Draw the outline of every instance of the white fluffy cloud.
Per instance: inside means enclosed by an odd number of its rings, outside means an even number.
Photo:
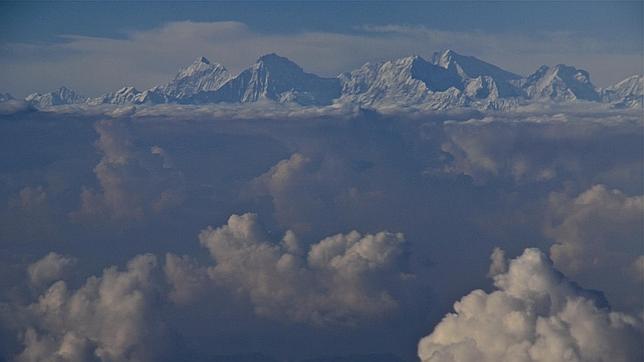
[[[164,327],[157,315],[158,310],[155,306],[159,299],[159,283],[156,279],[157,261],[154,256],[148,254],[136,257],[129,262],[126,270],[121,271],[114,267],[106,268],[101,276],[88,278],[86,283],[76,290],[72,289],[62,280],[55,283],[41,295],[38,301],[24,309],[26,323],[22,340],[25,349],[17,356],[16,361],[133,361],[154,360],[159,357],[159,342],[164,336]]]
[[[252,185],[257,193],[270,195],[272,199],[275,215],[279,222],[298,232],[308,231],[311,227],[311,223],[321,218],[319,217],[337,195],[345,190],[350,185],[346,184],[340,186],[339,178],[346,173],[337,169],[340,165],[305,156],[299,153],[294,153],[289,159],[281,160],[268,171],[254,180]],[[327,177],[330,172],[339,176],[335,179]]]
[[[518,184],[556,182],[569,179],[587,188],[589,182],[610,184],[615,187],[636,189],[640,187],[642,170],[641,153],[636,151],[641,148],[641,122],[639,114],[635,112],[608,111],[599,109],[592,112],[563,108],[534,113],[530,111],[492,115],[464,122],[446,122],[444,126],[445,138],[441,148],[451,156],[451,161],[446,168],[446,172],[469,175],[479,183],[485,183],[491,180],[510,180]]]
[[[71,266],[75,264],[76,260],[75,258],[64,256],[54,252],[50,252],[48,255],[29,265],[27,270],[30,283],[34,286],[39,287],[44,286],[53,281],[63,279]]]
[[[208,280],[207,268],[198,264],[195,260],[187,256],[178,256],[167,252],[165,260],[164,271],[167,283],[170,286],[169,297],[174,303],[181,304],[187,304],[195,300],[201,296],[207,288]]]
[[[609,188],[603,185],[595,185],[580,193],[572,196],[564,192],[551,193],[548,202],[548,212],[545,233],[555,242],[550,249],[550,255],[558,268],[589,286],[605,291],[614,303],[623,308],[641,309],[644,296],[640,293],[632,293],[631,290],[640,290],[643,270],[641,266],[644,259],[644,200],[644,196],[630,196],[619,190]]]
[[[568,274],[575,274],[588,270],[614,268],[619,265],[631,265],[639,255],[635,254],[642,251],[642,240],[644,240],[644,196],[629,196],[618,190],[610,189],[603,185],[595,185],[573,198],[561,193],[550,194],[549,205],[551,215],[546,233],[554,239],[555,243],[550,250],[550,255],[558,267]]]
[[[418,197],[418,185],[410,181],[421,172],[416,161],[401,155],[406,144],[389,141],[390,133],[383,136],[384,130],[365,130],[365,134],[355,134],[339,136],[337,140],[328,140],[312,142],[301,146],[303,152],[295,152],[288,158],[280,161],[250,183],[251,195],[267,198],[271,201],[275,218],[281,226],[293,230],[299,235],[314,235],[318,237],[328,234],[328,230],[344,230],[358,226],[373,231],[381,229],[383,223],[374,223],[374,219],[386,220],[394,204],[401,205],[408,196]],[[424,157],[432,158],[430,151]],[[343,124],[340,129],[345,130]]]
[[[397,302],[390,288],[408,278],[401,271],[403,235],[386,232],[374,234],[361,234],[355,231],[326,238],[308,248],[299,241],[293,232],[287,231],[279,243],[271,242],[266,231],[260,224],[255,214],[232,215],[226,225],[216,229],[208,228],[200,233],[200,242],[208,249],[217,264],[209,270],[210,277],[218,283],[249,296],[258,315],[276,318],[284,318],[317,324],[339,323],[352,324],[359,319],[367,317],[377,317],[396,308]]]
[[[71,215],[75,218],[80,219],[88,216],[92,217],[102,216],[111,219],[125,220],[130,219],[140,219],[149,214],[160,212],[168,208],[174,207],[181,203],[183,198],[183,176],[181,172],[173,168],[171,163],[163,149],[157,145],[145,150],[141,150],[134,147],[126,125],[126,121],[114,119],[97,122],[95,129],[100,134],[96,146],[102,154],[102,158],[93,170],[101,188],[99,192],[86,188],[81,193],[81,209]]]
[[[596,295],[579,287],[554,268],[550,260],[537,249],[526,249],[523,254],[510,262],[508,271],[494,276],[495,291],[488,293],[481,290],[475,290],[454,304],[455,313],[448,314],[435,328],[432,333],[420,341],[418,349],[419,358],[424,362],[511,361],[546,361],[551,362],[566,361],[595,362],[638,361],[644,358],[642,347],[642,322],[637,318],[602,307]]]
[[[504,250],[500,248],[496,247],[490,257],[491,263],[488,272],[488,277],[491,277],[507,272],[507,262]]]

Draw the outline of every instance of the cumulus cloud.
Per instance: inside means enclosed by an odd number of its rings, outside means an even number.
[[[551,219],[546,228],[546,233],[554,239],[555,243],[550,250],[550,255],[558,267],[568,274],[576,274],[585,270],[613,268],[617,265],[630,265],[637,257],[636,252],[642,252],[642,240],[644,240],[644,196],[629,196],[616,189],[609,189],[603,185],[595,185],[573,198],[563,193],[550,194],[549,205]]]
[[[576,195],[564,192],[551,192],[548,202],[547,220],[544,231],[554,242],[550,249],[550,255],[556,266],[566,273],[574,276],[586,284],[606,291],[609,296],[624,307],[641,308],[644,296],[628,292],[641,287],[641,267],[638,274],[638,267],[644,254],[642,242],[644,238],[644,197],[640,195],[630,196],[619,190],[609,188],[603,185],[595,185]]]
[[[324,211],[333,200],[337,194],[342,192],[343,188],[348,188],[348,183],[341,186],[338,178],[345,174],[337,169],[342,166],[337,164],[330,164],[321,159],[308,157],[298,153],[293,153],[289,159],[282,160],[265,173],[253,181],[253,187],[257,193],[271,195],[276,218],[284,225],[288,225],[292,229],[299,232],[305,231],[311,228],[311,223],[319,220],[318,216]],[[330,172],[340,176],[335,179],[326,177]],[[335,167],[335,171],[327,169]]]
[[[163,149],[158,146],[154,146],[147,150],[133,147],[132,138],[128,132],[125,120],[104,120],[97,123],[95,129],[100,135],[95,147],[102,153],[102,158],[93,170],[100,185],[100,191],[84,188],[81,194],[81,208],[71,215],[77,219],[102,216],[116,220],[141,219],[147,215],[160,212],[178,205],[183,201],[183,176],[181,172],[172,167],[171,161]]]
[[[69,271],[69,268],[73,266],[76,262],[75,258],[65,256],[51,251],[49,254],[37,261],[29,265],[28,270],[27,268],[30,283],[34,286],[39,287],[44,286],[53,281],[63,279]]]
[[[193,259],[188,256],[178,256],[167,252],[165,260],[164,271],[167,282],[170,286],[169,297],[172,301],[178,304],[187,304],[199,298],[205,291],[208,287],[208,277],[207,268],[201,265]]]
[[[279,319],[283,318],[322,325],[331,323],[352,324],[362,318],[380,316],[397,308],[397,302],[392,291],[393,286],[404,281],[407,277],[399,270],[402,262],[403,235],[386,232],[374,234],[361,234],[355,231],[326,238],[308,248],[300,242],[293,232],[287,231],[279,243],[271,242],[267,232],[260,224],[255,214],[231,215],[227,224],[216,229],[209,228],[201,232],[199,238],[217,264],[209,270],[210,277],[218,283],[249,296],[258,315]]]
[[[372,231],[380,229],[392,219],[401,215],[393,212],[394,206],[404,208],[406,203],[415,201],[425,196],[423,186],[418,183],[424,165],[439,157],[434,145],[422,144],[416,139],[407,139],[408,127],[399,124],[377,123],[373,117],[344,122],[321,122],[310,126],[305,132],[328,132],[333,137],[296,138],[289,134],[286,143],[295,145],[296,151],[291,156],[276,163],[268,170],[251,181],[249,189],[252,196],[265,197],[271,201],[275,218],[282,227],[291,229],[300,235],[311,233],[319,237],[331,230],[342,230],[358,226]],[[412,148],[419,152],[412,155],[406,153]]]
[[[518,184],[556,182],[571,180],[583,187],[588,187],[590,182],[607,183],[616,187],[634,189],[640,188],[642,171],[642,154],[636,151],[642,148],[641,121],[638,114],[631,112],[619,112],[601,111],[584,113],[578,110],[569,109],[563,113],[556,110],[537,113],[530,111],[490,115],[464,122],[447,122],[444,127],[445,139],[441,148],[452,158],[444,170],[451,173],[469,175],[481,184],[498,180],[511,181]],[[613,149],[611,153],[605,152],[607,148]]]
[[[23,310],[25,324],[22,336],[23,349],[16,358],[17,361],[137,361],[154,360],[160,358],[165,330],[154,304],[159,302],[159,283],[156,279],[157,261],[153,255],[148,254],[135,257],[129,262],[126,270],[121,271],[114,267],[106,268],[101,276],[89,278],[80,288],[73,290],[62,280],[58,281],[39,297],[38,301]]]
[[[500,248],[496,247],[490,257],[491,262],[488,273],[488,277],[493,277],[500,274],[507,272],[507,263],[504,250]]]
[[[491,293],[475,290],[454,304],[455,313],[448,314],[434,329],[432,333],[421,340],[418,347],[418,355],[423,362],[498,361],[638,361],[644,357],[641,346],[642,334],[642,323],[638,318],[612,311],[603,304],[596,294],[581,288],[554,268],[550,260],[539,249],[526,249],[522,255],[511,261],[507,272],[494,276],[495,290]]]

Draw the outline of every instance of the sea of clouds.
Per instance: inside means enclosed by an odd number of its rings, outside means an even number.
[[[5,360],[30,361],[283,361],[642,361],[644,167],[642,110],[614,110],[584,106],[533,106],[512,112],[455,111],[436,113],[401,108],[378,112],[352,107],[301,108],[283,105],[104,107],[64,106],[41,112],[15,101],[0,104],[0,353]]]

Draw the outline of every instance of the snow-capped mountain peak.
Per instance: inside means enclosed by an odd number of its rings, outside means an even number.
[[[226,68],[222,65],[217,63],[211,63],[206,57],[199,57],[190,65],[182,69],[171,82],[161,87],[162,92],[167,97],[171,99],[180,99],[189,97],[201,91],[212,91],[217,89],[230,79],[230,75]]]
[[[633,75],[601,91],[602,99],[605,102],[613,103],[615,107],[622,108],[641,108],[644,103],[644,75]]]
[[[462,55],[450,49],[433,54],[430,62],[417,54],[390,60],[366,64],[355,70],[341,74],[335,78],[325,78],[307,72],[292,60],[274,53],[264,54],[256,62],[233,77],[224,66],[200,56],[179,71],[167,84],[155,86],[141,92],[133,87],[125,87],[97,98],[87,99],[64,87],[45,94],[32,93],[25,100],[39,108],[64,104],[85,103],[90,105],[107,104],[142,104],[179,103],[183,104],[242,103],[265,101],[317,106],[348,103],[369,108],[415,107],[437,110],[458,107],[503,110],[536,101],[566,102],[587,101],[608,103],[614,107],[640,107],[643,103],[644,77],[635,75],[602,90],[595,88],[587,71],[566,65],[542,66],[529,76],[523,77],[472,56]]]
[[[330,104],[332,100],[340,96],[340,82],[335,78],[324,78],[304,71],[299,65],[287,58],[272,53],[261,56],[256,63],[228,81],[215,91],[203,93],[195,96],[192,100],[197,103],[226,102],[244,103],[265,100],[280,102],[293,102],[304,105],[319,105]]]
[[[202,56],[196,59],[193,63],[188,66],[181,69],[179,73],[175,76],[174,80],[185,79],[183,78],[198,76],[213,72],[214,71],[226,71],[225,67],[217,63],[213,64],[206,58]]]
[[[360,68],[349,73],[344,73],[339,76],[343,87],[343,101],[352,101],[371,106],[410,103],[416,104],[423,103],[436,103],[432,100],[437,92],[446,92],[448,98],[460,97],[461,79],[456,75],[416,55],[378,63],[367,63]]]
[[[250,72],[256,77],[261,77],[270,78],[275,81],[288,81],[291,79],[294,81],[303,76],[313,74],[305,73],[304,71],[299,65],[287,58],[280,56],[275,53],[272,53],[261,56],[254,64],[244,72]]]
[[[99,97],[88,100],[89,104],[117,104],[132,103],[136,104],[149,103],[153,104],[160,103],[164,103],[183,102],[198,93],[212,91],[217,89],[230,79],[230,75],[226,68],[220,64],[211,62],[206,58],[202,56],[193,61],[191,64],[181,69],[170,82],[164,85],[156,86],[141,92],[133,87],[125,87],[115,92],[109,93]]]
[[[445,69],[450,69],[450,68],[454,69],[456,67],[456,63],[454,59],[457,53],[450,49],[448,49],[441,52],[437,52],[433,54],[432,59],[432,63],[436,65],[440,66]]]
[[[434,54],[431,62],[445,69],[458,73],[462,78],[475,78],[481,76],[489,76],[497,81],[504,81],[519,80],[521,76],[503,69],[497,66],[479,59],[473,56],[468,56],[462,55],[450,49],[435,53]]]
[[[269,53],[259,57],[256,62],[256,64],[261,64],[269,66],[280,66],[291,67],[296,68],[302,70],[302,68],[294,62],[287,58],[279,55],[275,53]]]
[[[514,83],[522,78],[521,76],[503,69],[497,66],[472,56],[462,55],[450,49],[440,52],[436,52],[432,57],[432,63],[457,75],[462,79],[464,83],[468,84],[469,94],[479,97],[483,95],[493,95],[493,97],[513,97],[520,96],[522,92]]]
[[[606,90],[615,92],[621,96],[625,96],[633,94],[638,95],[644,94],[644,75],[633,75],[617,83],[606,88]]]
[[[60,105],[82,103],[86,101],[86,98],[78,94],[73,90],[63,86],[56,90],[43,94],[35,93],[29,95],[24,99],[29,103],[39,108]]]
[[[586,100],[587,101],[598,101],[600,98],[599,94],[590,79],[590,75],[587,71],[563,64],[559,64],[553,67],[543,65],[536,71],[525,79],[523,83],[523,87],[529,97],[534,98],[547,98],[558,101]]]
[[[88,99],[86,103],[95,105],[100,104],[115,104],[136,103],[137,97],[139,97],[141,93],[135,87],[129,86],[120,89],[115,92],[109,93],[102,96],[90,99]]]

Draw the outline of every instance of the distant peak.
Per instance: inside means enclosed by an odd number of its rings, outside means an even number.
[[[129,92],[137,93],[141,93],[133,86],[125,86],[118,90],[116,93],[131,93]]]
[[[209,60],[203,56],[202,56],[196,59],[195,63],[198,63],[211,64]]]
[[[447,56],[456,55],[457,53],[451,49],[445,49],[442,54],[444,55],[442,56]]]
[[[451,67],[454,62],[459,61],[455,58],[464,58],[462,56],[451,49],[446,49],[438,52],[434,52],[432,56],[432,60],[431,60],[433,64],[441,66],[445,68]]]
[[[565,64],[558,64],[554,66],[553,69],[557,70],[561,70],[578,71],[584,71],[581,69],[579,69],[574,66],[569,65]]]
[[[77,94],[74,90],[65,86],[61,86],[55,91],[51,93],[54,93],[65,96],[76,96]]]
[[[549,72],[551,68],[550,66],[546,65],[542,65],[532,74],[541,76]]]
[[[217,63],[212,63],[205,57],[201,56],[188,66],[183,67],[175,77],[175,80],[183,79],[187,77],[198,76],[202,76],[206,73],[213,72],[226,72],[226,68]]]
[[[275,53],[269,53],[264,55],[263,55],[256,61],[259,62],[288,62],[292,63],[293,62],[289,59],[285,57],[283,57]]]
[[[412,61],[423,60],[424,60],[421,56],[416,54],[412,54],[404,58],[404,59],[408,59]]]
[[[576,67],[564,64],[557,64],[554,68],[554,69],[557,73],[561,73],[578,74],[588,77],[590,75],[589,74],[586,70],[577,68]]]
[[[445,59],[449,59],[457,57],[463,57],[462,55],[451,49],[446,49],[441,53],[441,58]]]
[[[275,53],[271,53],[262,56],[257,60],[257,64],[259,64],[271,68],[276,68],[274,67],[280,68],[284,67],[285,68],[292,68],[302,70],[302,69],[298,64],[287,58],[279,55]]]
[[[393,61],[394,64],[401,64],[409,66],[411,66],[419,64],[427,63],[427,61],[419,55],[410,55]]]

